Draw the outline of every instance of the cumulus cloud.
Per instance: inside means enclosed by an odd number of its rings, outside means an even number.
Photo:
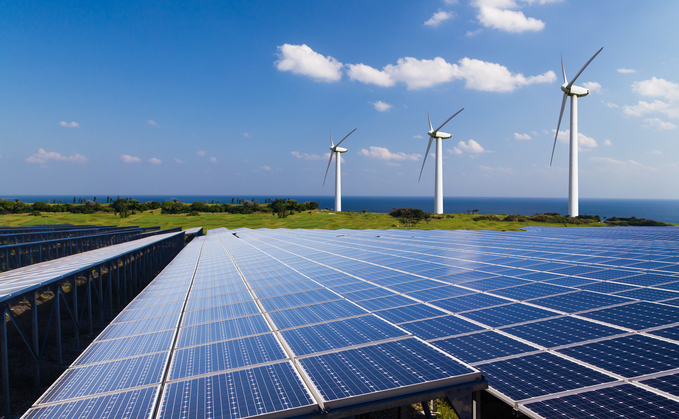
[[[586,82],[581,85],[585,88],[589,89],[591,93],[601,93],[601,89],[602,87],[600,83],[596,82]]]
[[[321,156],[313,154],[301,153],[297,151],[293,151],[292,150],[291,155],[299,159],[311,161],[315,161],[323,159],[321,157]]]
[[[389,74],[364,64],[348,64],[347,67],[348,68],[347,73],[351,80],[355,80],[367,84],[372,84],[384,87],[390,87],[394,85],[394,81],[390,78]]]
[[[152,126],[155,127],[159,127],[159,125],[156,121],[152,120],[148,120],[147,123]]]
[[[618,72],[622,74],[632,74],[637,72],[635,71],[637,70],[633,69],[619,68],[621,69],[617,69],[617,73]]]
[[[526,17],[522,11],[518,10],[521,6],[516,0],[472,0],[472,6],[478,10],[477,18],[480,24],[485,27],[511,33],[519,33],[527,31],[540,31],[544,29],[545,23],[540,20],[530,17]],[[544,4],[552,2],[548,0],[541,0],[536,3]],[[531,0],[525,0],[521,3],[531,4],[536,2]]]
[[[423,25],[433,27],[438,27],[442,23],[453,18],[454,17],[454,13],[446,11],[438,11],[428,20]]]
[[[120,158],[123,162],[128,163],[137,163],[141,161],[142,160],[138,157],[136,157],[129,155],[121,155]]]
[[[579,151],[585,151],[592,148],[598,147],[598,144],[595,139],[587,136],[580,132],[578,132],[578,145]],[[565,131],[559,131],[557,138],[558,141],[562,142],[567,144],[570,140],[570,129]],[[555,132],[555,130],[552,131]]]
[[[66,121],[62,121],[57,124],[60,126],[68,128],[75,128],[79,127],[79,123],[72,121],[69,123],[66,122]]]
[[[677,127],[676,125],[669,122],[665,122],[658,118],[648,118],[644,120],[645,124],[642,127],[658,130],[667,130],[676,129]]]
[[[210,157],[209,162],[212,163],[217,163],[217,161],[216,157]]]
[[[393,105],[391,105],[382,101],[379,101],[375,102],[370,102],[374,107],[377,110],[381,112],[385,112],[391,109]]]
[[[371,146],[369,150],[365,149],[361,149],[358,154],[363,156],[377,159],[390,161],[391,160],[398,161],[415,160],[419,160],[422,156],[419,154],[407,154],[403,152],[394,153],[389,151],[387,148]]]
[[[514,133],[514,139],[517,140],[530,140],[533,138],[528,134],[524,134]]]
[[[452,151],[453,152],[458,155],[465,154],[463,153],[472,154],[478,154],[482,153],[487,152],[479,143],[472,139],[467,142],[459,141],[456,148],[455,146]]]
[[[199,156],[204,156],[206,155],[206,151],[202,150],[200,150],[195,153]]]
[[[148,160],[151,164],[155,165],[159,165],[163,162],[159,159],[155,158],[152,158]]]
[[[295,74],[308,76],[318,81],[329,82],[339,81],[342,76],[341,69],[343,64],[331,56],[326,57],[314,51],[305,44],[299,45],[284,44],[278,47],[278,54],[279,60],[273,63],[279,71],[289,71]]]
[[[72,155],[68,156],[63,156],[56,152],[46,152],[44,149],[40,148],[38,152],[26,158],[25,161],[29,163],[39,164],[43,165],[50,161],[61,161],[75,163],[84,163],[88,162],[88,158],[83,155],[76,153]]]
[[[605,146],[610,146],[612,145],[612,141],[609,139],[605,139],[604,142],[603,142]]]
[[[631,116],[641,116],[654,113],[662,114],[674,119],[679,118],[679,84],[660,78],[653,77],[652,79],[632,83],[632,90],[644,97],[659,98],[652,102],[640,101],[635,105],[630,106],[626,105],[624,108],[624,113]]]
[[[390,86],[397,82],[405,83],[409,90],[427,88],[454,80],[464,80],[466,88],[476,90],[496,92],[510,92],[520,87],[538,83],[550,83],[556,81],[556,75],[552,70],[540,75],[527,77],[520,73],[512,73],[502,65],[464,57],[455,64],[448,63],[445,59],[438,57],[431,60],[425,59],[420,60],[412,57],[399,58],[396,65],[390,64],[379,70],[372,68],[368,72],[362,63],[362,74],[370,74],[370,77],[357,77],[349,75],[352,79],[370,84],[377,84],[383,86]]]

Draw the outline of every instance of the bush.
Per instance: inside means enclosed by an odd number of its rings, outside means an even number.
[[[186,215],[189,216],[198,216],[200,215],[198,211],[191,211]]]
[[[475,221],[486,221],[484,220],[493,221],[500,221],[503,219],[500,219],[497,215],[491,214],[487,214],[489,215],[482,215],[471,218]]]
[[[616,226],[670,226],[671,224],[656,221],[648,219],[632,217],[628,218],[611,217],[604,221],[607,225]]]
[[[36,210],[35,210],[33,211],[32,211],[31,215],[34,216],[41,216],[41,212]]]

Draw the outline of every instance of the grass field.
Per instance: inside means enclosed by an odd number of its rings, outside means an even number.
[[[413,228],[427,230],[436,229],[455,230],[453,229],[515,231],[528,225],[563,227],[563,224],[554,224],[534,222],[510,222],[485,220],[473,221],[473,215],[465,214],[454,214],[454,218],[432,219],[428,222],[423,221],[413,226],[405,227],[399,225],[399,220],[385,213],[338,213],[326,211],[311,211],[294,214],[282,219],[270,214],[255,214],[241,215],[221,213],[217,214],[205,213],[195,216],[161,214],[159,209],[136,214],[123,219],[111,214],[100,213],[92,214],[44,213],[40,216],[24,215],[0,215],[0,226],[27,226],[39,224],[57,224],[62,223],[77,224],[132,226],[159,226],[163,229],[178,227],[188,228],[201,226],[207,229],[222,227],[232,229],[244,227],[251,228],[264,228],[353,229],[383,229],[396,228],[400,229]],[[605,226],[600,223],[592,223],[580,226]]]

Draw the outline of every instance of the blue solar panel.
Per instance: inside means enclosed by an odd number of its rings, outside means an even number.
[[[299,356],[319,352],[388,339],[407,335],[403,331],[372,315],[371,315],[300,328],[285,330],[281,334],[295,354]]]
[[[356,305],[344,300],[325,303],[274,312],[268,314],[271,318],[278,329],[283,329],[316,323],[329,321],[366,314],[366,311]]]
[[[648,273],[650,274],[646,274],[623,278],[614,280],[618,282],[635,285],[644,286],[656,286],[660,284],[663,284],[677,281],[679,278],[675,276],[662,275],[658,274],[652,274]]]
[[[604,269],[606,270],[602,270],[588,273],[579,274],[579,276],[592,279],[603,280],[609,281],[632,276],[638,275],[640,271],[632,270]]]
[[[493,387],[515,400],[521,400],[608,382],[614,381],[614,378],[584,366],[548,353],[541,353],[522,357],[478,365],[477,368],[481,370]]]
[[[487,294],[477,293],[443,300],[433,301],[431,304],[454,313],[457,313],[476,309],[504,304],[512,302],[509,300]]]
[[[564,287],[537,282],[526,285],[519,286],[491,291],[489,292],[492,294],[521,301],[552,295],[561,294],[568,292],[572,292],[573,288]]]
[[[337,294],[327,289],[318,289],[279,296],[260,299],[260,303],[266,311],[271,311],[280,310],[324,302],[340,299],[341,297]]]
[[[630,285],[614,282],[603,281],[592,284],[583,285],[576,287],[583,290],[609,294],[612,293],[616,293],[627,290],[638,289],[638,287]]]
[[[98,336],[97,340],[112,339],[128,336],[137,335],[176,328],[181,314],[177,313],[169,315],[134,321],[111,324]]]
[[[279,295],[303,291],[307,291],[323,287],[316,282],[310,280],[308,281],[301,281],[285,284],[260,288],[257,288],[253,290],[257,298],[264,298]]]
[[[618,293],[617,295],[625,297],[630,298],[648,301],[658,301],[679,298],[679,292],[670,291],[658,289],[648,288],[642,288]]]
[[[375,299],[390,296],[397,295],[392,291],[390,291],[384,288],[380,288],[378,287],[365,290],[342,294],[342,296],[351,301],[355,302],[370,299]]]
[[[189,300],[187,301],[185,310],[187,311],[211,307],[231,304],[245,301],[252,300],[252,297],[248,291],[240,291],[242,292],[237,292],[196,299]]]
[[[586,291],[579,291],[573,293],[565,294],[533,300],[530,303],[543,307],[564,312],[571,313],[626,303],[631,299],[609,295]]]
[[[287,416],[296,416],[312,412],[317,406],[302,381],[289,362],[275,364],[193,379],[168,384],[164,392],[158,417],[162,419],[169,418],[201,418],[205,417],[226,418],[248,417],[278,412]]]
[[[563,277],[555,279],[548,280],[543,282],[550,284],[568,287],[576,287],[584,285],[593,284],[600,281],[593,280],[577,277],[570,277],[566,276],[568,277]]]
[[[656,303],[644,302],[640,302],[622,306],[603,309],[582,314],[582,316],[603,322],[636,330],[640,330],[652,327],[667,325],[679,322],[679,307],[673,307]]]
[[[420,291],[408,293],[408,295],[412,297],[425,302],[447,298],[459,296],[474,293],[474,291],[468,290],[458,286],[452,285],[442,287]]]
[[[485,361],[512,355],[535,351],[539,349],[534,347],[493,331],[484,332],[450,338],[433,342],[431,343],[448,353],[465,362],[472,363],[480,361]]]
[[[408,297],[399,295],[392,296],[369,300],[364,300],[357,303],[360,306],[364,308],[369,311],[373,311],[386,309],[398,307],[408,305],[415,304],[418,302]]]
[[[407,330],[416,336],[426,340],[451,336],[481,330],[484,328],[468,321],[455,316],[444,316],[398,325]]]
[[[396,284],[389,287],[391,289],[399,293],[405,293],[428,289],[445,286],[446,284],[438,281],[430,280],[423,280],[419,281],[408,282],[401,284]]]
[[[616,386],[562,397],[533,403],[526,405],[530,410],[546,418],[560,417],[572,419],[608,418],[612,419],[647,418],[669,419],[676,418],[679,413],[679,403],[675,401],[629,384]]]
[[[625,331],[593,322],[572,317],[561,317],[553,319],[504,328],[502,330],[523,339],[548,348],[563,345],[611,336],[626,333]]]
[[[679,368],[679,345],[646,336],[636,335],[632,335],[591,343],[559,350],[561,353],[628,378],[672,369]]]
[[[307,358],[299,359],[300,363],[325,401],[335,401],[366,394],[401,388],[430,381],[449,379],[464,375],[475,374],[474,370],[415,339],[411,338],[402,340],[348,350]]]
[[[530,281],[523,280],[515,278],[504,276],[500,276],[487,279],[461,283],[460,286],[473,289],[480,291],[488,291],[497,289],[510,287],[520,285],[529,284]]]
[[[418,320],[445,315],[448,313],[423,304],[413,305],[378,311],[375,312],[375,314],[394,324]]]
[[[109,419],[119,418],[144,419],[151,417],[157,392],[159,387],[155,386],[136,390],[96,397],[83,399],[76,401],[61,403],[31,409],[21,418],[30,419],[73,418],[86,418]]]
[[[474,320],[492,327],[498,327],[521,323],[533,320],[542,319],[559,315],[558,313],[518,303],[516,304],[506,305],[468,312],[462,314],[461,316]]]
[[[219,372],[274,361],[285,359],[287,356],[272,333],[255,336],[177,350],[174,354],[170,371],[169,380],[175,380],[200,375]]]
[[[175,330],[161,331],[163,332],[149,333],[138,336],[127,337],[118,339],[97,341],[93,342],[73,364],[78,366],[93,363],[110,361],[123,358],[170,350],[174,336]]]
[[[679,374],[672,374],[641,381],[641,383],[658,389],[667,393],[675,396],[679,396]]]
[[[191,326],[181,328],[179,334],[176,347],[178,348],[209,343],[224,340],[231,339],[269,332],[270,330],[269,326],[261,315],[250,316]]]
[[[135,387],[160,383],[168,354],[166,352],[155,354],[81,367],[68,369],[40,398],[36,403],[51,403],[76,398],[96,395],[113,391],[131,389]]]

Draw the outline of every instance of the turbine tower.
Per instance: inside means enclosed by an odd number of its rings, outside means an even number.
[[[452,134],[438,131],[444,126],[454,117],[464,110],[463,108],[449,118],[440,126],[435,131],[433,128],[429,117],[429,113],[427,113],[430,130],[428,131],[429,139],[428,147],[424,156],[423,164],[418,182],[421,180],[422,172],[433,140],[436,139],[436,158],[435,181],[435,214],[443,214],[443,197],[442,174],[442,139],[447,139],[452,137]]]
[[[355,129],[348,134],[339,142],[338,142],[336,146],[333,142],[331,132],[330,137],[331,144],[330,151],[331,149],[330,157],[326,171],[323,184],[324,185],[327,178],[328,171],[334,155],[336,158],[335,189],[335,211],[341,211],[341,158],[340,153],[346,153],[348,150],[339,146],[347,137],[357,130]]]
[[[602,46],[580,70],[570,82],[568,83],[563,62],[563,55],[561,59],[562,72],[564,83],[560,88],[564,93],[554,141],[550,166],[552,165],[553,157],[560,126],[567,99],[570,95],[571,100],[570,125],[570,135],[569,180],[569,215],[576,218],[579,214],[578,166],[578,118],[577,101],[578,97],[583,97],[589,94],[589,89],[573,85],[577,79],[592,61],[603,49]]]

